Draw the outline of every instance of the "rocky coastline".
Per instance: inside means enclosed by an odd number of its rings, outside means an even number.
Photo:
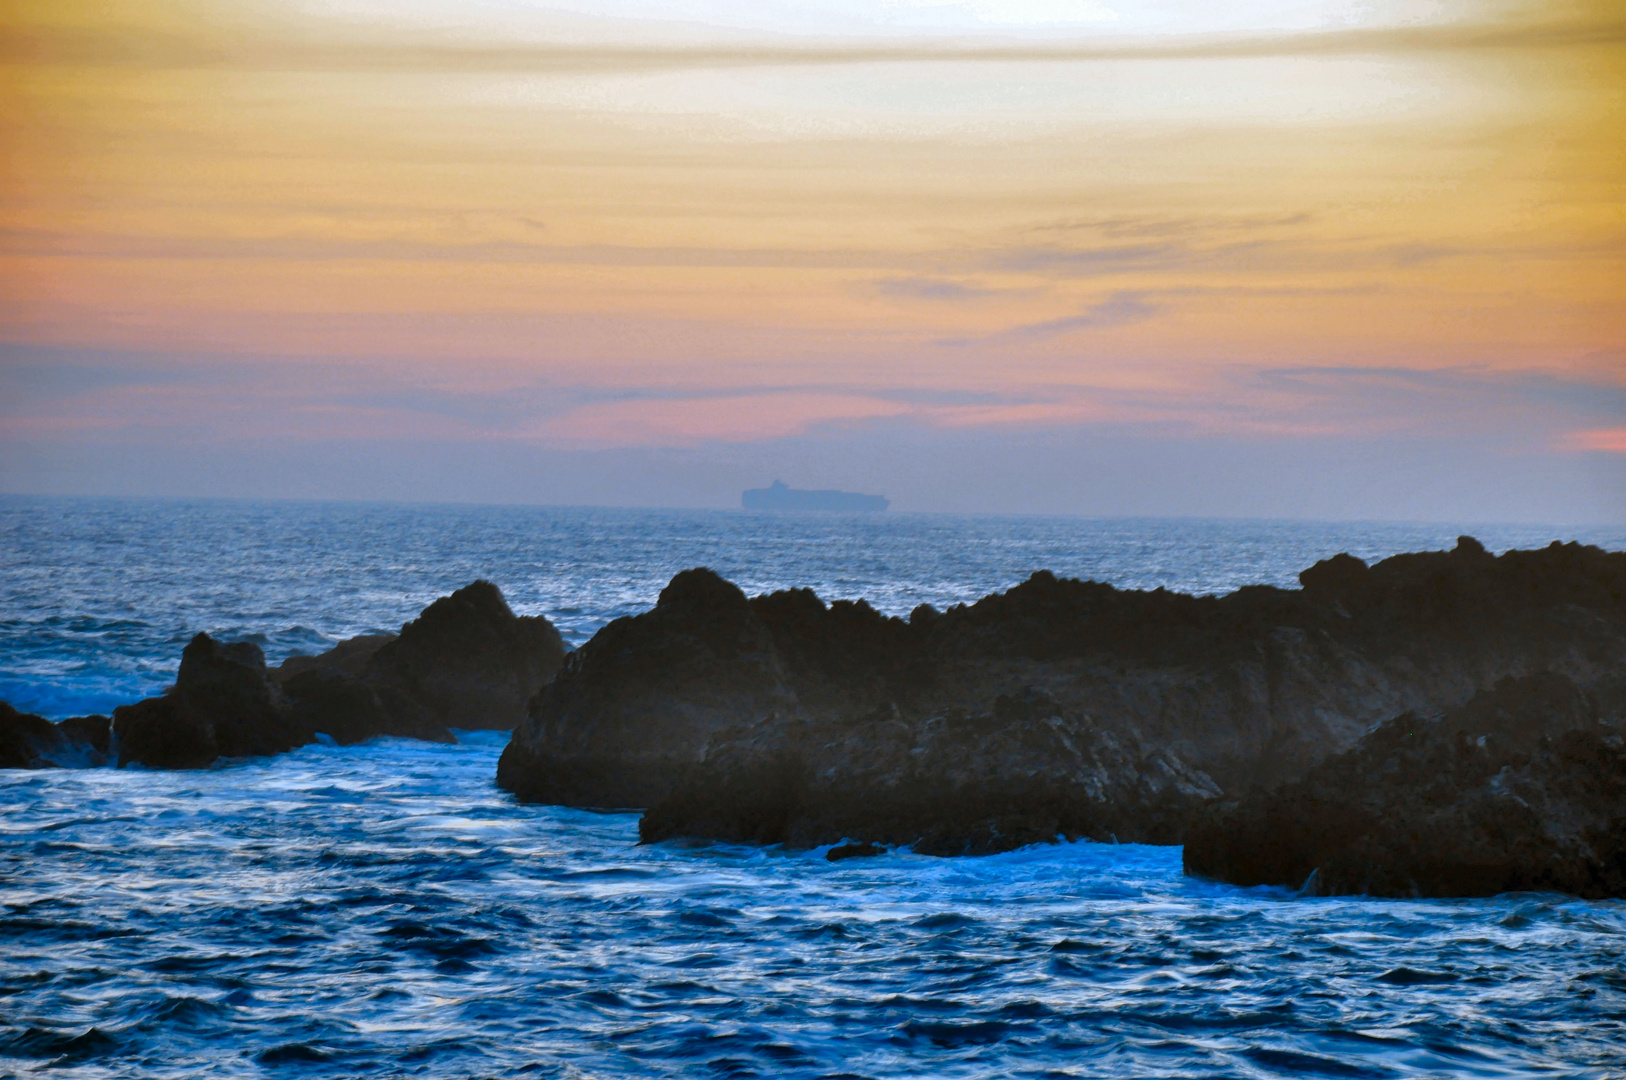
[[[1184,841],[1185,872],[1241,885],[1284,885],[1318,896],[1357,894],[1393,897],[1486,896],[1515,891],[1554,891],[1592,898],[1626,896],[1626,744],[1618,727],[1602,724],[1600,703],[1562,675],[1546,673],[1501,681],[1459,708],[1434,718],[1407,713],[1381,724],[1352,748],[1317,765],[1303,779],[1217,807],[1193,824]]]
[[[278,754],[315,741],[320,734],[345,745],[383,734],[451,742],[451,728],[509,730],[521,719],[528,700],[555,675],[566,652],[554,625],[541,616],[516,616],[493,583],[478,581],[432,603],[397,635],[369,635],[350,639],[317,656],[292,656],[278,667],[268,667],[258,646],[250,642],[222,643],[201,632],[184,648],[175,685],[161,695],[115,709],[112,716],[77,718],[56,724],[0,704],[0,767],[82,767],[109,764],[171,769],[204,768],[219,759]]]
[[[110,748],[110,722],[108,717],[99,715],[75,717],[54,722],[34,714],[21,713],[6,702],[0,701],[0,768],[34,769],[99,767],[107,764]]]
[[[1059,837],[1175,844],[1239,794],[1291,783],[1396,715],[1446,713],[1506,677],[1554,672],[1595,695],[1605,720],[1618,721],[1626,670],[1626,555],[1570,543],[1494,556],[1465,536],[1452,551],[1399,555],[1370,566],[1343,554],[1304,571],[1299,591],[1252,586],[1220,598],[1131,591],[1039,573],[1012,590],[943,612],[922,607],[906,619],[884,617],[861,602],[824,603],[806,589],[751,598],[706,569],[679,573],[649,612],[615,621],[570,656],[557,678],[537,695],[500,761],[498,783],[521,799],[577,806],[646,808],[639,831],[649,842],[679,836],[810,846],[848,841],[947,854],[994,852]]]
[[[924,605],[902,619],[799,588],[753,597],[703,567],[676,574],[650,611],[615,620],[569,654],[546,618],[514,616],[496,586],[482,580],[436,601],[397,635],[369,635],[270,669],[256,646],[197,635],[185,649],[174,688],[105,716],[52,722],[0,706],[0,767],[205,767],[216,760],[278,753],[325,736],[345,744],[384,734],[448,741],[451,728],[514,729],[495,781],[522,801],[639,811],[642,841],[691,838],[809,847],[831,845],[831,859],[870,857],[896,845],[938,855],[990,853],[1060,838],[1184,845],[1188,872],[1238,884],[1282,885],[1316,894],[1453,895],[1542,887],[1585,895],[1626,895],[1626,554],[1570,543],[1494,556],[1466,536],[1450,551],[1401,554],[1371,565],[1341,554],[1304,570],[1298,590],[1251,586],[1221,597],[1130,590],[1038,572],[1012,589],[942,612]]]

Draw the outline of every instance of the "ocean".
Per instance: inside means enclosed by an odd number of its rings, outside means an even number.
[[[0,771],[0,1076],[845,1077],[1626,1077],[1626,904],[1530,894],[1466,901],[1304,899],[1282,889],[1241,889],[1184,878],[1178,848],[1076,843],[959,860],[900,853],[832,864],[814,852],[691,843],[638,846],[635,816],[517,805],[491,782],[505,734],[472,732],[451,746],[387,738],[187,771]],[[862,597],[886,613],[970,601],[1041,569],[1128,586],[1215,594],[1252,582],[1292,586],[1299,569],[1340,550],[1368,558],[1451,545],[1465,531],[1495,550],[1573,539],[1626,549],[1626,530],[1523,526],[866,515],[0,497],[0,700],[55,718],[100,711],[163,690],[193,632],[258,641],[273,663],[358,633],[395,629],[434,598],[481,576],[499,584],[518,613],[547,615],[574,646],[613,618],[647,609],[674,571],[706,564],[751,592],[810,585],[825,599]]]

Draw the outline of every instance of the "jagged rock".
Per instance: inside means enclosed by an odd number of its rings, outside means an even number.
[[[331,649],[315,656],[296,654],[289,657],[279,666],[268,671],[269,677],[280,684],[297,675],[310,671],[330,671],[352,676],[362,675],[373,656],[385,645],[397,639],[396,634],[378,634],[374,635],[361,635],[341,641]]]
[[[1042,705],[1008,709],[1000,698],[991,715],[937,714],[911,725],[892,715],[871,715],[852,722],[816,721],[729,734],[643,815],[639,836],[646,842],[694,834],[718,839],[812,847],[851,837],[887,844],[906,844],[923,854],[979,854],[1065,838],[1124,839],[1169,843],[1178,839],[1194,806],[1221,794],[1210,779],[1172,756],[1125,742],[1038,695]]]
[[[55,725],[42,717],[32,714],[20,713],[7,703],[0,702],[0,768],[34,768],[43,766],[35,764],[45,757],[45,753],[60,737]]]
[[[354,639],[317,658],[289,658],[280,682],[298,722],[346,744],[381,734],[403,735],[437,741],[451,741],[450,728],[510,729],[521,720],[528,700],[553,677],[565,657],[562,639],[546,617],[514,615],[495,584],[480,580],[432,603],[398,634]]]
[[[919,608],[906,620],[884,617],[860,601],[825,604],[806,589],[748,598],[708,570],[688,570],[674,578],[653,610],[605,626],[532,702],[499,765],[498,784],[527,800],[582,806],[648,808],[639,830],[646,840],[685,835],[807,845],[849,840],[914,845],[917,851],[990,851],[1062,835],[1174,843],[1220,794],[1293,779],[1388,716],[1453,708],[1505,675],[1551,669],[1599,690],[1626,683],[1626,555],[1570,544],[1495,557],[1465,536],[1453,551],[1396,556],[1371,566],[1344,554],[1306,570],[1301,591],[1249,586],[1222,598],[1130,591],[1039,572],[1009,591],[943,612]]]
[[[535,698],[525,725],[541,724],[540,738],[548,745],[569,745],[568,754],[529,754],[525,748],[506,750],[499,763],[498,784],[537,801],[616,807],[645,806],[667,793],[676,771],[700,761],[709,737],[742,716],[775,717],[794,707],[769,636],[739,589],[705,569],[675,575],[649,613],[613,621],[594,636],[591,647],[573,652],[542,698],[547,702],[540,712]]]
[[[89,767],[105,764],[108,751],[109,718],[102,716],[75,717],[56,723],[34,714],[21,713],[6,702],[0,702],[0,768],[28,768]]]
[[[104,758],[110,753],[111,718],[102,714],[69,718],[58,722],[57,726],[62,735],[71,743],[88,748],[91,752]],[[100,764],[104,762],[98,761],[94,764]]]
[[[433,603],[398,635],[370,635],[351,639],[316,657],[291,657],[278,669],[267,669],[259,649],[250,643],[223,645],[200,633],[185,650],[176,685],[166,695],[114,710],[120,763],[169,768],[202,768],[218,758],[275,754],[312,741],[319,732],[345,744],[384,734],[451,741],[450,727],[502,728],[516,723],[528,699],[550,679],[564,657],[563,641],[545,617],[515,617],[494,584],[479,581]]]
[[[565,651],[561,637],[546,617],[514,615],[496,585],[482,579],[433,602],[393,640],[383,643],[367,664],[367,677],[415,700],[444,726],[477,729],[511,729],[523,718],[528,701],[560,668]]]
[[[1243,885],[1288,885],[1316,895],[1363,894],[1400,897],[1477,896],[1524,890],[1559,891],[1592,898],[1626,896],[1626,746],[1618,730],[1598,724],[1598,705],[1562,675],[1547,673],[1502,681],[1444,717],[1424,718],[1410,712],[1377,727],[1351,750],[1327,759],[1297,782],[1248,796],[1203,816],[1187,837],[1183,860],[1189,873]]]
[[[157,768],[202,768],[220,757],[254,756],[281,753],[309,741],[312,733],[292,722],[281,694],[269,679],[261,650],[251,642],[223,644],[200,632],[184,649],[176,683],[170,693],[114,710],[113,723],[119,738],[119,765],[141,764]]]

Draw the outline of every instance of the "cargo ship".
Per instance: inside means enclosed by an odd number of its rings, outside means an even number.
[[[882,496],[832,490],[804,490],[792,488],[777,479],[770,487],[746,490],[742,495],[742,507],[748,510],[801,511],[856,511],[867,512],[886,511],[890,501]]]

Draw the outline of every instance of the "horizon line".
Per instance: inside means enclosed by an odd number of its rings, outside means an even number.
[[[37,492],[0,492],[0,500],[60,500],[189,503],[278,503],[317,506],[382,506],[431,508],[673,512],[788,517],[849,517],[866,520],[883,520],[888,517],[1046,518],[1085,521],[1121,521],[1263,523],[1317,525],[1432,526],[1454,528],[1532,528],[1622,530],[1622,542],[1626,545],[1626,521],[1455,520],[1412,518],[1341,518],[1164,514],[1091,514],[1084,512],[1042,511],[905,510],[868,511],[780,510],[749,510],[739,507],[626,504],[557,503],[522,501],[480,501],[304,496],[180,495]]]

